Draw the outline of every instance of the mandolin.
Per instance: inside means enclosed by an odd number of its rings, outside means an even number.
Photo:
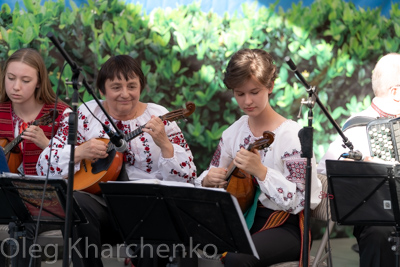
[[[252,204],[254,200],[255,194],[255,184],[253,179],[251,175],[234,165],[233,160],[228,167],[228,171],[226,177],[227,183],[226,190],[230,193],[237,198],[238,202],[243,213],[245,213]],[[262,138],[249,145],[248,149],[246,150],[250,151],[260,150],[269,147],[273,143],[275,134],[269,131],[264,131]]]
[[[114,181],[119,177],[123,162],[123,153],[115,151],[115,145],[111,143],[109,139],[104,139],[100,138],[98,139],[108,144],[107,152],[108,156],[103,159],[99,159],[95,162],[91,162],[90,160],[82,160],[80,166],[80,170],[75,173],[73,190],[82,190],[93,194],[97,194],[101,192],[99,184],[101,182]],[[161,120],[166,121],[173,121],[186,118],[195,111],[195,104],[192,102],[186,102],[186,109],[179,109],[160,116]],[[142,129],[146,126],[146,123],[128,134],[123,138],[127,143],[143,133]]]
[[[20,149],[17,145],[23,141],[22,136],[25,130],[10,142],[4,138],[0,139],[0,145],[3,149],[11,173],[18,173],[18,168],[22,161],[22,154]],[[31,125],[39,126],[42,125],[50,125],[53,120],[53,116],[55,112],[58,118],[58,110],[51,110],[40,118],[34,121]]]

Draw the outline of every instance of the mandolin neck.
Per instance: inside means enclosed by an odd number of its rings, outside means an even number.
[[[143,133],[142,129],[147,125],[145,124],[143,125],[138,127],[138,128],[131,132],[126,135],[125,135],[124,139],[127,143],[128,142]],[[173,114],[175,112],[171,112],[159,117],[162,121],[165,121],[166,120],[171,122],[176,120],[179,119],[183,119],[186,117],[177,113],[178,114],[174,116],[168,115],[170,116],[166,116],[169,114]],[[108,146],[107,153],[111,151],[111,150],[115,148],[115,145],[110,142],[109,141]],[[177,112],[176,110],[175,113]]]
[[[22,139],[21,135],[20,135],[15,138],[9,143],[4,147],[4,153],[7,154],[17,145],[21,142],[22,142],[23,139]]]
[[[4,153],[7,154],[17,145],[23,141],[22,136],[25,131],[25,130],[20,134],[4,147]],[[30,125],[33,125],[37,126],[39,122],[35,121]]]
[[[226,176],[226,181],[229,183],[230,180],[234,171],[238,168],[237,167],[233,162],[233,160],[229,166],[228,165],[228,170]]]
[[[227,173],[225,177],[227,182],[228,182],[228,185],[230,180],[232,175],[237,168],[238,167],[234,164],[233,159],[230,165],[229,165],[227,169],[228,169]],[[252,151],[253,147],[253,143],[252,145],[251,143],[247,149],[248,151]]]
[[[144,124],[133,131],[124,136],[124,140],[127,142],[128,142],[143,133],[142,129],[144,128],[146,124]],[[114,149],[115,149],[115,145],[110,142],[109,141],[108,146],[107,153]]]

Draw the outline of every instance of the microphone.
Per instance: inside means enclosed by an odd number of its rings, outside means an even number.
[[[297,67],[291,59],[290,57],[286,56],[284,59],[287,64],[288,64],[292,71],[297,71]]]
[[[364,160],[362,159],[364,158],[362,154],[359,150],[355,150],[355,151],[352,150],[347,153],[343,153],[341,156],[341,157],[351,159],[358,161]]]
[[[307,92],[309,92],[313,90],[313,89],[307,82],[302,75],[298,70],[296,65],[295,64],[291,59],[290,57],[286,56],[284,59],[287,64],[288,64],[290,68],[294,73],[297,78],[301,81],[306,88]]]
[[[124,136],[120,134],[112,131],[109,126],[105,125],[106,124],[101,123],[105,132],[110,138],[111,143],[115,146],[115,150],[122,153],[126,151],[127,149],[127,144],[123,137]]]

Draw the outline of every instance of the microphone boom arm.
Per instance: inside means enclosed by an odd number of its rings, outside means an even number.
[[[342,137],[344,145],[352,151],[353,151],[354,147],[352,143],[345,135],[341,129],[341,128],[337,123],[332,117],[329,112],[326,108],[321,102],[318,96],[315,91],[315,87],[311,87],[305,80],[304,78],[299,71],[298,71],[296,66],[291,59],[287,55],[284,59],[291,69],[295,74],[295,75],[303,84],[305,86],[308,93],[315,97],[315,100],[318,105],[330,122],[334,127],[338,134]]]
[[[114,122],[109,115],[94,92],[90,85],[89,85],[84,77],[82,77],[81,85],[83,85],[96,102],[112,125],[118,135],[122,138],[123,138],[123,134],[116,126]],[[62,47],[57,39],[53,34],[52,32],[48,32],[47,36],[53,43],[57,48],[71,67],[73,73],[78,72],[80,72],[82,69],[69,57],[67,53]]]

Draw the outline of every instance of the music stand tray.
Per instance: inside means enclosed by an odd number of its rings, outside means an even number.
[[[383,163],[331,160],[326,160],[326,166],[328,185],[328,192],[333,196],[330,200],[332,220],[343,225],[356,225],[397,226],[400,222],[400,216],[398,196],[400,190],[399,181],[400,183],[399,165]]]
[[[24,223],[31,222],[36,222],[38,219],[45,181],[45,177],[29,175],[23,176],[12,173],[4,173],[0,175],[0,200],[2,204],[0,211],[0,223],[7,224],[10,222]],[[52,178],[47,180],[47,186],[46,193],[44,198],[42,212],[40,218],[40,223],[60,224],[64,224],[65,218],[66,193],[67,189],[67,180],[60,178]],[[76,202],[74,201],[73,223],[86,223],[86,218]]]
[[[242,213],[236,198],[226,191],[182,186],[175,186],[159,184],[147,184],[123,182],[108,182],[99,184],[108,206],[109,212],[124,241],[128,244],[183,244],[187,246],[197,246],[202,249],[213,247],[223,252],[227,251],[248,254],[258,257],[258,255],[249,233]]]

